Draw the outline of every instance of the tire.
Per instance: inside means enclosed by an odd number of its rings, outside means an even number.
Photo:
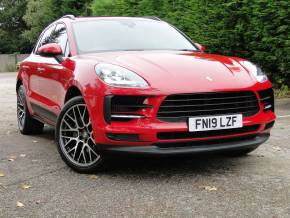
[[[222,152],[221,154],[225,156],[232,157],[240,157],[248,155],[249,153],[257,149],[258,147],[259,146],[255,146],[253,147],[252,147],[245,149],[234,150],[230,151]]]
[[[58,118],[56,128],[56,136],[57,147],[61,157],[66,164],[74,170],[80,173],[90,173],[98,171],[103,170],[104,163],[104,156],[99,146],[95,143],[93,133],[92,126],[86,105],[82,97],[78,96],[73,98],[66,103]]]
[[[44,124],[33,118],[32,117],[29,112],[27,105],[26,97],[25,92],[23,85],[20,85],[18,89],[17,90],[17,115],[18,127],[21,133],[25,135],[40,134],[44,131],[43,130]]]

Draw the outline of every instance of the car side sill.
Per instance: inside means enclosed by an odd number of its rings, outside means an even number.
[[[31,106],[33,110],[36,114],[33,115],[33,119],[34,118],[41,122],[46,123],[50,125],[55,126],[56,124],[57,118],[57,114],[35,103],[31,102]]]

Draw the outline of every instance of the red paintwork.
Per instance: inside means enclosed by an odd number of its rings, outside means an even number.
[[[78,55],[71,27],[71,19],[61,19],[67,26],[68,37],[72,57],[65,59],[61,64],[52,58],[42,57],[33,53],[20,64],[18,79],[22,81],[26,90],[28,105],[31,114],[35,114],[30,105],[31,101],[55,113],[59,114],[64,105],[66,93],[70,87],[77,87],[81,92],[87,105],[92,122],[95,138],[98,143],[113,145],[127,145],[138,146],[158,142],[156,131],[187,131],[188,127],[186,122],[168,123],[155,119],[160,104],[167,95],[181,93],[252,90],[257,94],[258,90],[266,89],[271,87],[271,82],[258,83],[255,79],[239,62],[243,60],[239,58],[195,52],[150,51],[126,52],[112,52],[83,55]],[[103,102],[104,96],[109,94],[130,95],[144,95],[149,96],[148,103],[155,107],[141,111],[147,118],[134,120],[129,122],[114,122],[107,124],[104,119]],[[119,65],[137,73],[148,82],[150,88],[120,88],[107,85],[99,79],[95,72],[95,66],[99,63],[109,63]],[[275,120],[275,114],[270,111],[264,113],[260,104],[260,112],[252,117],[246,117],[243,121],[244,125],[261,124],[260,130],[256,131],[262,133],[266,123]],[[105,133],[131,133],[140,134],[140,139],[147,142],[134,142],[114,141],[107,138]],[[114,18],[76,18],[76,20],[99,19],[116,19]],[[205,80],[205,76],[210,76],[214,81]],[[37,68],[44,68],[42,73],[37,72]],[[170,142],[187,140],[182,140],[170,140]],[[234,137],[242,134],[235,134]],[[223,136],[213,138],[223,138]]]
[[[37,53],[44,56],[49,56],[60,55],[62,54],[62,50],[60,46],[58,44],[54,43],[48,43],[50,44],[46,44],[42,46],[38,49]]]

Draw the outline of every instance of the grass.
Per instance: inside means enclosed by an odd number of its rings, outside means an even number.
[[[282,85],[281,88],[277,89],[274,89],[275,97],[279,98],[283,98],[290,97],[290,91],[288,86],[286,85]]]

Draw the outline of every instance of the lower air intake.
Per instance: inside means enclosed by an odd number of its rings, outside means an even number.
[[[238,134],[247,133],[253,132],[258,130],[260,126],[258,125],[248,125],[250,126],[246,126],[239,128],[231,129],[213,130],[209,131],[191,132],[160,132],[157,134],[157,138],[161,140],[167,140],[182,139],[199,138],[203,138],[219,136],[226,136],[234,134]]]

